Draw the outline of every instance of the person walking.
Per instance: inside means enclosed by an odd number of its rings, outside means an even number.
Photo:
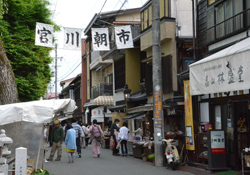
[[[119,119],[115,119],[113,124],[111,126],[111,131],[110,132],[112,133],[110,133],[112,137],[115,144],[113,150],[113,156],[118,156],[118,154],[119,150],[117,148],[116,150],[117,144],[118,143],[116,137],[114,133],[114,131],[115,129],[118,133],[119,129],[119,124],[120,120]]]
[[[72,125],[76,132],[76,140],[77,152],[79,156],[80,159],[81,157],[81,146],[80,144],[81,140],[80,142],[81,137],[83,134],[81,126],[79,125],[77,120],[73,118],[72,123]]]
[[[53,123],[50,123],[48,129],[49,130],[48,137],[49,147],[52,147],[53,145],[52,134],[54,127],[52,124]]]
[[[89,140],[90,138],[90,134],[87,130],[88,125],[86,123],[85,128],[86,126],[86,130],[85,143],[85,147],[88,147]]]
[[[83,124],[81,126],[83,134],[81,138],[81,146],[84,150],[86,146],[86,142],[85,138],[88,134],[86,126]]]
[[[95,118],[93,121],[93,125],[91,125],[88,129],[87,127],[87,131],[91,133],[91,140],[92,150],[92,154],[94,158],[99,157],[100,157],[100,152],[101,140],[103,136],[103,132],[100,126],[98,124],[97,126],[97,121]]]
[[[65,123],[63,127],[64,135],[64,139],[65,141],[66,133],[67,123]]]
[[[67,128],[67,133],[65,139],[66,151],[68,154],[68,161],[69,159],[68,163],[74,163],[75,159],[76,143],[76,132],[73,128],[71,124],[68,124],[67,126],[68,130]]]
[[[121,150],[122,154],[121,156],[127,156],[127,141],[129,138],[129,129],[126,127],[128,126],[127,122],[124,122],[123,124],[123,128],[122,126],[119,131],[118,138],[120,142],[121,146]],[[125,150],[124,152],[124,148],[125,146]]]
[[[59,161],[60,161],[62,156],[62,150],[63,134],[63,129],[60,125],[59,121],[54,121],[54,127],[52,131],[52,136],[53,146],[52,146],[50,154],[49,159],[46,160],[51,161],[53,161],[53,158],[56,151],[57,149],[57,159],[54,160]]]

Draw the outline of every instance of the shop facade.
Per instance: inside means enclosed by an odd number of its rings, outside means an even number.
[[[193,105],[198,105],[198,120],[195,121],[198,129],[198,138],[196,138],[197,144],[196,152],[199,154],[195,156],[199,162],[207,163],[209,158],[207,153],[210,140],[206,143],[203,139],[208,131],[209,130],[222,130],[225,134],[225,150],[227,166],[236,169],[241,169],[241,158],[240,156],[243,149],[250,146],[248,142],[250,135],[249,131],[250,119],[249,96],[250,82],[248,74],[250,68],[249,64],[250,64],[248,56],[250,52],[250,37],[243,40],[223,50],[190,65],[190,90],[191,94],[194,98],[198,99],[198,103]]]

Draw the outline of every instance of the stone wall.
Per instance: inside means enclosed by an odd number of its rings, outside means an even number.
[[[0,41],[0,105],[8,104],[13,103],[17,103],[18,101],[18,93],[17,86],[15,81],[15,77],[8,59],[3,47],[1,40]]]

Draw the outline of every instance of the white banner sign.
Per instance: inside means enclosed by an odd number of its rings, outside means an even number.
[[[91,114],[91,116],[92,122],[95,118],[99,124],[99,122],[104,122],[104,107],[102,106],[100,107],[99,107],[92,109]]]
[[[115,33],[117,49],[122,49],[131,48],[135,47],[133,45],[133,39],[132,37],[131,26],[129,25],[125,26],[123,26],[115,27]]]
[[[250,51],[245,51],[236,54],[213,60],[203,63],[192,66],[190,66],[190,89],[192,95],[196,95],[216,93],[234,91],[241,90],[250,89],[250,78],[249,74],[250,70],[250,58],[249,60]]]
[[[67,49],[81,50],[81,29],[71,28],[64,28],[64,48]]]
[[[225,144],[224,131],[210,131],[211,135],[211,141],[210,139],[211,145],[211,153],[214,154],[225,154]]]
[[[54,26],[52,25],[41,23],[37,22],[36,24],[35,45],[47,47],[53,47],[53,40]]]
[[[95,51],[106,51],[110,50],[109,39],[109,35],[108,28],[91,28],[92,33],[92,37],[93,49]]]

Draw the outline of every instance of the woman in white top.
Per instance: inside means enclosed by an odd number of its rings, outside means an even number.
[[[120,128],[118,136],[118,140],[120,141],[121,146],[122,156],[127,156],[127,141],[129,138],[129,129],[126,127],[128,126],[127,122],[124,122],[123,125],[124,126]],[[124,145],[125,147],[125,154],[124,151]]]

